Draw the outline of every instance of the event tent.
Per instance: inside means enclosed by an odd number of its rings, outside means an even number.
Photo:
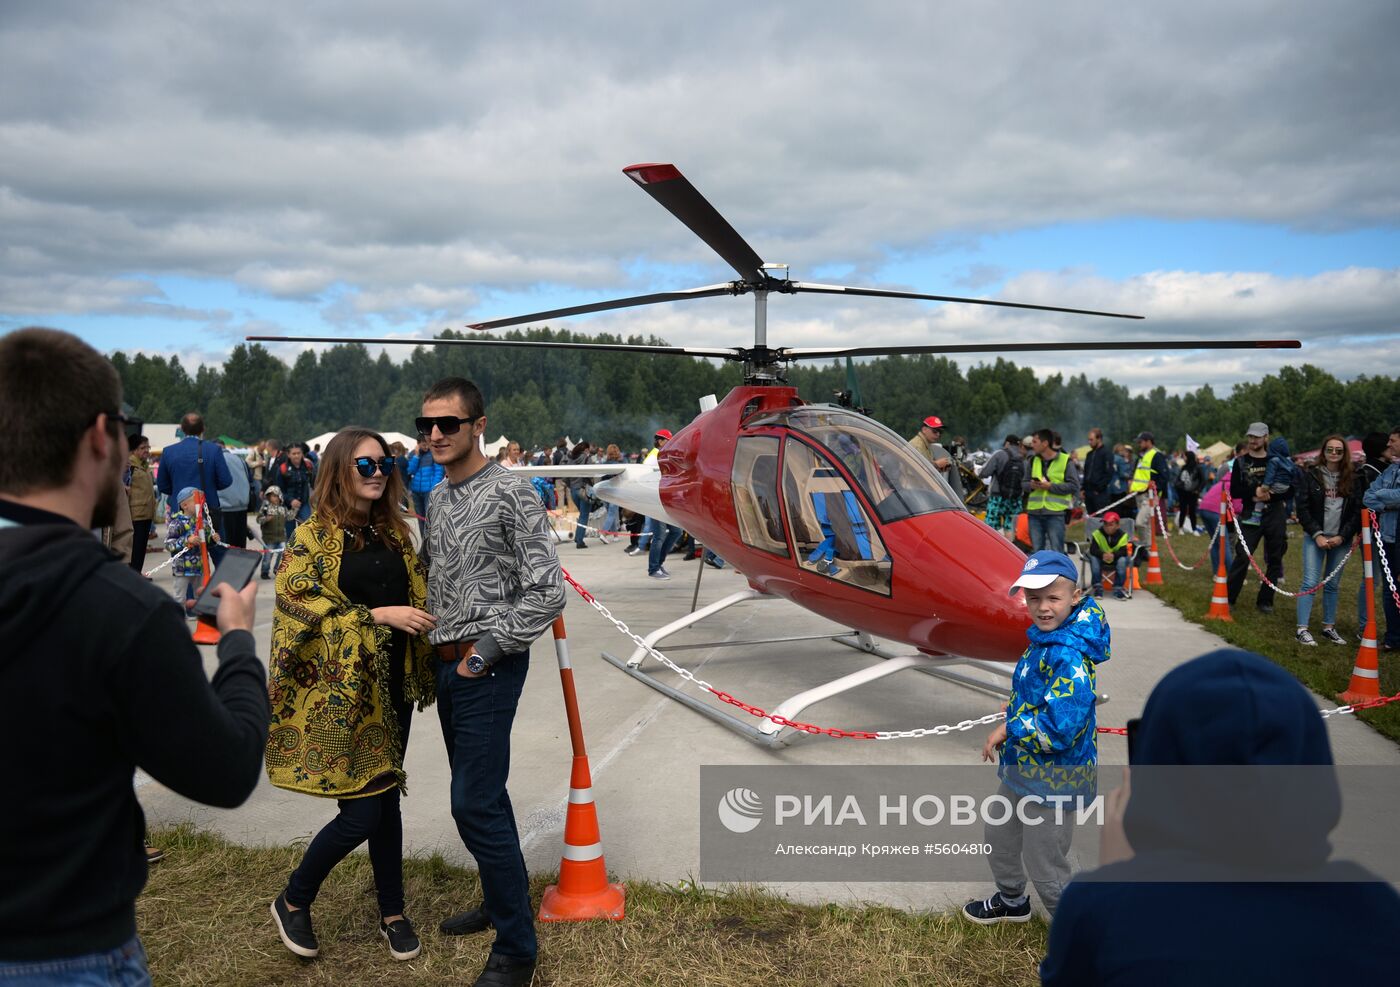
[[[417,439],[396,431],[384,431],[379,432],[390,446],[395,442],[400,442],[410,451],[416,448]],[[315,448],[318,444],[323,451],[327,444],[336,433],[335,431],[329,431],[305,441],[308,448]]]
[[[1233,446],[1223,441],[1218,441],[1212,445],[1198,449],[1197,454],[1198,459],[1204,456],[1209,456],[1212,464],[1219,465],[1228,460],[1233,453]]]

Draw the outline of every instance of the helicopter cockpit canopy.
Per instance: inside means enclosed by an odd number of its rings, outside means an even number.
[[[877,422],[852,410],[826,405],[807,405],[779,411],[745,423],[746,427],[782,427],[798,431],[820,443],[832,458],[841,463],[862,488],[882,522],[888,523],[918,515],[948,510],[965,510],[964,505],[929,461],[915,452],[903,438]]]

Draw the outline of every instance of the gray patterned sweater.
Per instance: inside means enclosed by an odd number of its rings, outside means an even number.
[[[493,462],[458,484],[443,481],[433,488],[429,497],[427,544],[429,557],[428,610],[439,619],[429,638],[435,644],[475,639],[475,650],[490,664],[504,655],[524,652],[552,623],[565,607],[565,592],[560,564],[543,505],[528,480],[514,475]]]

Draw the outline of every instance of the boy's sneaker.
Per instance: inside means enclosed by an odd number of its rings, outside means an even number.
[[[271,906],[272,915],[280,937],[285,946],[296,955],[306,958],[316,958],[319,953],[319,943],[312,927],[309,909],[291,910],[287,905],[284,892],[274,900]]]
[[[1336,645],[1345,645],[1349,642],[1332,627],[1324,627],[1320,632],[1321,637]]]
[[[1002,922],[1027,922],[1031,917],[1031,908],[1028,896],[1019,906],[1009,906],[1002,895],[998,890],[989,899],[968,902],[962,910],[963,917],[972,922],[984,925],[996,924]]]
[[[1307,646],[1316,646],[1317,643],[1307,628],[1299,628],[1296,632],[1295,637],[1298,643]]]
[[[1128,599],[1127,595],[1124,590],[1120,589],[1114,589],[1114,595],[1115,599],[1120,600],[1124,600]]]
[[[1100,587],[1093,590],[1093,594],[1094,598],[1098,599],[1103,597],[1104,593],[1103,589]]]
[[[1259,526],[1262,522],[1262,517],[1252,514],[1250,516],[1241,520],[1240,524],[1251,526]]]
[[[408,918],[402,918],[386,924],[381,918],[379,926],[380,933],[388,943],[391,956],[396,960],[403,961],[410,960],[418,956],[421,950],[421,944]]]

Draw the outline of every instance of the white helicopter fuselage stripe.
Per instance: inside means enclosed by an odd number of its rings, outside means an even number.
[[[594,485],[594,494],[605,502],[615,504],[630,511],[674,525],[679,523],[668,516],[661,504],[659,493],[660,469],[654,464],[611,464],[514,467],[510,471],[524,475],[566,478],[573,476],[603,476],[607,477]]]

